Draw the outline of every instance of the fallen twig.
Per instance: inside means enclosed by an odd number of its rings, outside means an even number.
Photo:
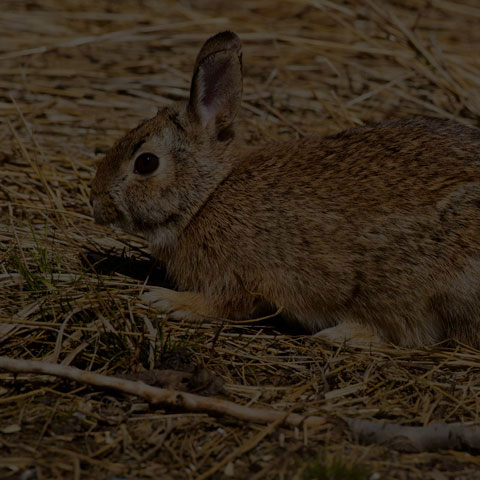
[[[424,426],[406,426],[363,419],[347,419],[346,423],[362,443],[370,444],[372,443],[387,444],[396,450],[408,452],[421,452],[445,449],[461,450],[466,449],[480,450],[480,427],[460,424],[452,424],[437,422]]]
[[[153,387],[140,382],[88,372],[72,367],[38,361],[14,359],[0,356],[0,369],[15,373],[36,373],[55,376],[103,388],[111,389],[138,396],[155,405],[161,405],[184,409],[188,411],[230,416],[241,420],[265,424],[300,426],[313,428],[324,427],[336,423],[333,417],[308,416],[269,409],[247,407],[228,401],[179,391]],[[384,444],[399,451],[418,452],[446,449],[469,449],[480,450],[480,427],[460,424],[435,423],[425,426],[406,426],[363,419],[346,419],[345,422],[351,433],[363,443],[375,443]]]
[[[145,399],[151,404],[168,406],[192,411],[231,416],[246,421],[261,423],[271,423],[285,416],[285,412],[268,409],[255,408],[242,406],[229,401],[178,391],[149,386],[142,382],[126,380],[125,379],[88,372],[72,367],[38,361],[14,359],[1,356],[0,361],[0,368],[15,373],[36,373],[60,377],[103,388],[113,389],[138,396]],[[284,420],[285,424],[295,426],[304,425],[310,427],[324,426],[327,422],[326,418],[317,416],[307,416],[291,413]]]

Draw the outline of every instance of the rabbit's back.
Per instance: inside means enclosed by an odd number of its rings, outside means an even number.
[[[392,121],[354,129],[326,138],[313,137],[263,146],[241,154],[232,172],[217,188],[192,224],[192,229],[200,231],[217,228],[219,234],[235,228],[239,239],[261,239],[264,232],[267,245],[282,243],[282,234],[294,242],[303,241],[305,250],[318,235],[320,243],[331,241],[337,245],[344,232],[349,242],[353,242],[361,232],[375,230],[377,221],[384,224],[382,231],[388,230],[388,224],[423,221],[430,225],[430,230],[455,221],[453,211],[462,218],[469,213],[474,215],[471,221],[475,226],[477,210],[480,206],[475,201],[477,190],[480,186],[480,130],[441,120]],[[342,225],[343,231],[334,230]]]
[[[417,209],[428,206],[444,197],[445,193],[463,184],[478,181],[480,177],[480,130],[443,120],[418,119],[403,121],[390,121],[353,129],[334,136],[323,138],[312,137],[259,148],[235,173],[230,180],[229,188],[246,186],[249,191],[254,184],[254,191],[261,191],[270,197],[276,194],[282,202],[303,197],[305,202],[319,200],[324,206],[326,201],[330,209],[346,212],[365,209],[385,211]]]

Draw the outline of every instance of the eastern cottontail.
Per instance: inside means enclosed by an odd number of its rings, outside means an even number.
[[[347,339],[380,340],[406,346],[420,346],[452,338],[480,348],[480,131],[449,121],[425,119],[387,121],[350,130],[325,138],[310,137],[249,147],[236,140],[232,123],[240,107],[242,92],[241,42],[233,32],[223,32],[209,39],[202,47],[195,64],[189,102],[163,109],[119,140],[99,165],[90,193],[97,223],[117,225],[127,231],[145,235],[155,256],[165,263],[180,292],[157,288],[146,295],[153,305],[180,318],[217,317],[235,319],[252,317],[265,308],[281,309],[285,317],[335,342]]]

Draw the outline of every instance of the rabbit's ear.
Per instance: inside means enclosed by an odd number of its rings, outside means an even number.
[[[241,103],[242,91],[242,77],[241,44],[237,35],[232,32],[226,31],[218,34],[208,40],[201,49],[197,57],[190,92],[189,111],[193,116],[195,121],[199,122],[204,128],[209,128],[214,125],[217,136],[230,126],[237,113]]]

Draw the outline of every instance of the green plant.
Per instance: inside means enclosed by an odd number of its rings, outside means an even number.
[[[367,467],[361,464],[347,462],[341,458],[335,457],[328,460],[324,454],[319,454],[311,461],[300,466],[300,474],[299,478],[302,480],[368,480],[370,477],[370,473]]]
[[[13,250],[12,257],[13,264],[23,278],[25,290],[33,292],[44,292],[45,288],[49,292],[57,292],[58,279],[56,273],[60,268],[58,259],[53,251],[49,252],[48,248],[42,245],[37,239],[34,228],[30,224],[30,229],[32,233],[33,247],[27,249],[22,253],[18,250]]]

